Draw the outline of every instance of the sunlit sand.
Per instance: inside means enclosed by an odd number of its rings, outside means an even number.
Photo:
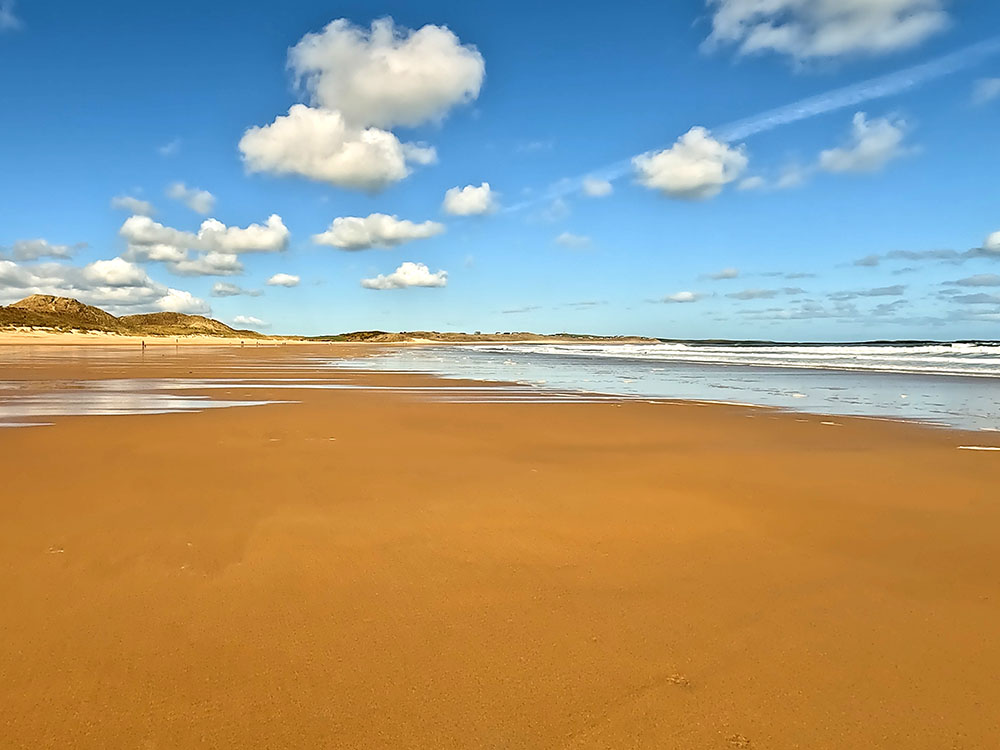
[[[44,428],[0,430],[5,480],[0,528],[1,715],[6,746],[137,747],[651,747],[702,748],[989,747],[997,732],[988,710],[1000,697],[995,676],[1000,663],[994,623],[1000,620],[995,533],[1000,517],[995,498],[1000,466],[991,453],[956,448],[992,445],[983,435],[889,422],[810,416],[732,406],[621,399],[599,403],[453,403],[457,394],[491,392],[483,383],[320,366],[331,347],[187,350],[159,356],[49,357],[4,368],[9,381],[29,379],[40,392],[67,382],[110,379],[183,383],[183,397],[277,402],[250,407],[118,416],[48,416]]]

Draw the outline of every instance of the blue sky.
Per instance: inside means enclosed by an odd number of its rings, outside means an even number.
[[[272,332],[316,334],[361,329],[528,330],[766,339],[1000,338],[1000,41],[1000,5],[942,0],[873,0],[852,6],[837,0],[775,0],[773,13],[757,13],[751,0],[688,0],[672,3],[382,3],[198,3],[73,3],[0,0],[0,95],[5,117],[0,147],[0,304],[37,292],[68,294],[121,313],[174,308]],[[930,68],[859,104],[831,98],[826,111],[735,139],[726,126],[811,97],[927,64]]]

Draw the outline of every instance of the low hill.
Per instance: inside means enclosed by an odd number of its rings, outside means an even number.
[[[7,306],[0,306],[0,327],[18,327],[49,328],[64,331],[76,330],[105,332],[136,336],[210,336],[232,338],[268,338],[255,331],[234,329],[216,320],[202,316],[168,312],[132,315],[117,317],[99,308],[85,304],[71,298],[36,294]]]
[[[72,298],[35,294],[5,307],[0,307],[0,325],[25,325],[100,331],[121,332],[122,326],[119,319],[99,308],[82,303]]]
[[[22,327],[51,329],[61,331],[106,332],[130,336],[154,336],[173,337],[196,336],[249,339],[268,339],[273,338],[252,330],[236,329],[206,316],[167,312],[128,315],[117,317],[99,308],[84,304],[73,298],[36,294],[6,306],[0,306],[0,328]],[[537,334],[526,332],[469,333],[425,331],[392,332],[376,331],[359,331],[335,335],[309,337],[293,336],[280,338],[308,341],[327,342],[335,341],[365,343],[505,343],[526,342],[569,343],[656,343],[655,339],[630,336],[607,337],[567,333]]]
[[[142,333],[148,332],[153,335],[179,336],[184,335],[196,335],[230,337],[258,337],[262,335],[252,331],[235,329],[216,320],[202,316],[168,312],[152,313],[121,316],[118,321],[130,330]]]
[[[306,337],[306,340],[319,341],[336,341],[378,343],[432,342],[451,343],[519,343],[536,342],[559,343],[607,343],[624,344],[659,343],[656,339],[633,336],[601,336],[582,334],[561,333],[553,334],[539,334],[527,332],[468,333],[456,332],[416,331],[406,332],[358,331],[349,333],[328,336]]]

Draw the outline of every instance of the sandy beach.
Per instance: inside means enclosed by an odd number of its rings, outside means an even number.
[[[1000,656],[999,453],[958,450],[963,444],[1000,445],[1000,437],[877,421],[681,403],[522,404],[435,404],[406,392],[334,389],[255,391],[254,396],[298,402],[167,415],[54,417],[52,426],[0,430],[0,746],[15,748],[342,748],[752,748],[984,750],[997,744]],[[301,346],[156,349],[144,355],[5,361],[2,380],[28,382],[36,389],[78,378],[259,376],[318,377],[309,356],[357,355],[362,346]],[[428,376],[344,372],[346,381],[392,386],[441,384]]]

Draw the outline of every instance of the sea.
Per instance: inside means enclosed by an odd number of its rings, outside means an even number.
[[[572,391],[648,399],[677,399],[773,407],[800,412],[911,421],[969,430],[1000,431],[1000,342],[921,343],[791,344],[727,342],[665,342],[649,344],[501,344],[399,347],[357,360],[330,360],[330,366],[400,372],[428,373],[450,378],[512,382],[544,391]]]

